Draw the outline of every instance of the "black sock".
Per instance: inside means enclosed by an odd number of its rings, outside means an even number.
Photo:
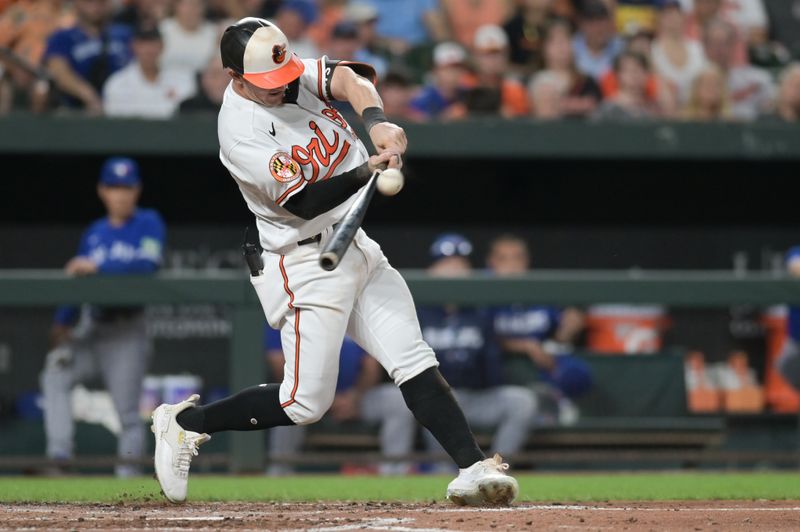
[[[477,444],[464,415],[452,394],[449,386],[437,368],[431,368],[402,384],[400,388],[407,405],[419,422],[428,429],[460,468],[466,468],[478,461],[485,459],[485,456]]]
[[[261,430],[277,426],[288,426],[294,424],[280,405],[279,392],[280,384],[270,384],[263,386],[256,386],[243,390],[237,394],[207,405],[189,408],[180,413],[176,418],[177,422],[185,429],[200,433],[212,433],[227,430],[236,430],[240,431]]]

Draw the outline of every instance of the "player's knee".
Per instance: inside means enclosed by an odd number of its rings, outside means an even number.
[[[335,389],[331,389],[330,392],[326,391],[313,396],[303,395],[298,395],[292,404],[286,407],[287,415],[298,425],[307,425],[315,423],[320,420],[329,409],[333,403],[335,393]]]

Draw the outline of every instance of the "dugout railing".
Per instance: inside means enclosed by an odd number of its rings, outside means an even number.
[[[459,279],[430,278],[424,271],[407,270],[402,272],[418,304],[438,304],[444,302],[465,305],[492,305],[512,302],[560,305],[586,305],[596,303],[658,304],[686,308],[713,308],[745,304],[763,306],[779,304],[800,304],[800,281],[774,274],[753,273],[742,275],[724,271],[539,271],[522,276],[501,279],[479,274]],[[129,276],[68,278],[61,271],[41,270],[1,270],[0,275],[0,307],[37,307],[80,302],[113,305],[175,303],[210,303],[229,306],[232,325],[229,362],[230,387],[233,391],[252,385],[253,376],[263,374],[262,336],[264,320],[260,306],[245,274],[238,272],[160,274],[154,277]],[[229,459],[223,461],[234,471],[260,470],[264,463],[263,437],[260,433],[233,432],[230,438]],[[699,448],[694,459],[701,460],[704,453]]]

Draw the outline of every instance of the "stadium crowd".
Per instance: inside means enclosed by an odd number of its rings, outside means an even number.
[[[216,54],[220,32],[232,21],[248,15],[269,18],[285,32],[297,54],[306,58],[324,55],[340,59],[374,64],[388,116],[412,121],[455,120],[474,115],[497,115],[510,118],[617,120],[680,119],[699,121],[797,121],[800,116],[800,63],[800,19],[771,11],[765,0],[404,0],[7,0],[0,3],[0,114],[18,108],[114,116],[168,118],[178,113],[216,110],[229,79]]]

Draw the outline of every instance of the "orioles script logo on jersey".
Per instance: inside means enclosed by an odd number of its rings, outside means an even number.
[[[285,60],[286,52],[286,44],[277,44],[273,46],[272,55],[273,61],[277,64],[281,64]]]
[[[306,146],[292,145],[291,158],[302,165],[307,165],[311,167],[311,176],[307,178],[310,183],[315,182],[322,173],[321,179],[326,179],[332,176],[335,170],[347,156],[351,145],[347,140],[341,139],[338,132],[334,130],[331,139],[327,138],[317,123],[313,120],[309,122],[309,127],[314,135]],[[344,123],[343,127],[347,127],[343,118],[337,112],[336,115],[341,121],[333,119],[333,115],[325,114],[340,125]]]
[[[271,158],[269,162],[269,168],[272,176],[280,183],[288,183],[295,180],[303,174],[299,164],[286,152],[276,152]]]

